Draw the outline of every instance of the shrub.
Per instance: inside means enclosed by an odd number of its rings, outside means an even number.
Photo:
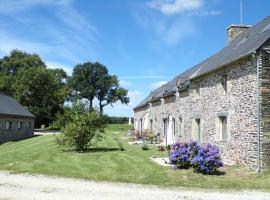
[[[187,169],[191,167],[193,167],[196,172],[206,174],[214,174],[218,172],[218,168],[223,166],[223,163],[220,157],[219,150],[217,147],[212,145],[208,144],[202,147],[199,146],[197,142],[191,141],[187,143],[184,143],[178,142],[173,145],[172,144],[172,149],[170,152],[169,160],[176,168],[181,169]]]
[[[59,146],[73,148],[79,151],[86,151],[88,147],[89,147],[96,141],[100,141],[103,137],[104,129],[106,126],[106,121],[103,115],[95,111],[89,112],[87,108],[86,109],[84,104],[75,104],[71,108],[60,117],[58,123],[62,130],[62,134],[56,138],[56,140]]]
[[[192,158],[191,163],[196,172],[202,173],[205,174],[214,174],[218,172],[218,168],[223,166],[223,163],[220,157],[219,151],[218,147],[214,146],[210,144],[208,144],[203,147],[200,148],[197,154]]]
[[[162,152],[166,150],[167,149],[163,146],[158,146],[158,151],[161,151]]]
[[[188,142],[190,143],[184,143],[178,142],[172,145],[172,149],[170,152],[169,161],[173,164],[178,168],[181,169],[188,169],[191,165],[191,159],[197,154],[199,147],[199,146],[196,142],[192,141]]]
[[[143,141],[142,148],[142,150],[149,150],[148,143],[147,141]]]

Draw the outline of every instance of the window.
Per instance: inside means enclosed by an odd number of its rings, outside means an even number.
[[[31,128],[31,122],[29,122],[28,121],[27,126],[28,129]]]
[[[167,119],[163,119],[163,136],[166,137],[167,129]]]
[[[192,139],[195,141],[201,142],[202,140],[202,122],[201,118],[197,117],[195,117],[194,119],[193,117],[192,124]]]
[[[199,98],[200,94],[200,86],[198,84],[196,87],[196,92]]]
[[[152,134],[153,131],[153,120],[151,118],[150,123],[150,130]]]
[[[21,121],[17,122],[17,128],[20,129],[22,128],[23,124],[23,123],[24,122]]]
[[[198,140],[200,143],[201,139],[201,121],[198,117],[198,119],[195,119],[196,123],[197,128],[196,126],[197,131],[196,129],[197,133]]]
[[[225,116],[221,116],[220,118],[219,116],[220,124],[220,128],[221,140],[223,141],[227,141],[227,117]]]
[[[12,122],[10,121],[6,121],[6,130],[8,130],[12,129]]]
[[[222,76],[221,79],[221,84],[222,88],[223,92],[222,90],[223,94],[226,94],[227,92],[227,75],[226,74]]]
[[[200,91],[201,93],[200,88],[200,84],[197,83],[197,84],[194,89],[194,100],[196,100],[200,98]]]
[[[173,118],[173,133],[175,138],[176,134],[176,129],[175,126],[176,128],[175,123],[175,118]]]
[[[183,136],[183,131],[182,130],[183,126],[182,121],[182,117],[180,117],[179,120],[179,137]]]

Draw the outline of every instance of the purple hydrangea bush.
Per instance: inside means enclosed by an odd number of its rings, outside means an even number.
[[[199,150],[199,144],[193,141],[188,142],[190,143],[186,143],[176,142],[176,143],[172,145],[172,150],[171,148],[169,159],[171,163],[175,165],[176,168],[183,169],[189,169],[187,168],[191,167],[191,161],[194,156],[197,155],[198,150]]]
[[[170,152],[169,159],[172,164],[174,164],[175,168],[182,169],[187,169],[191,167],[193,167],[195,171],[200,173],[207,174],[213,174],[217,172],[219,167],[223,167],[223,163],[220,157],[219,150],[217,147],[212,145],[208,144],[202,147],[200,147],[198,143],[193,141],[189,141],[191,142],[186,142],[184,143],[180,142],[176,142],[176,143],[172,145],[172,148]]]
[[[197,155],[196,155],[192,158],[191,163],[192,167],[196,170],[194,171],[205,174],[214,174],[218,172],[218,168],[219,168],[223,166],[223,163],[220,157],[219,151],[218,147],[215,146],[210,144],[206,144],[206,145],[200,148]]]

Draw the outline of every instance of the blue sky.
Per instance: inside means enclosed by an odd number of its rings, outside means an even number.
[[[240,24],[240,0],[88,0],[0,0],[0,57],[6,55],[15,48],[32,53],[38,53],[46,63],[48,67],[54,68],[59,67],[64,69],[70,74],[74,65],[87,61],[98,61],[107,66],[111,74],[115,74],[119,77],[121,85],[129,90],[129,94],[131,101],[129,105],[125,106],[117,103],[114,107],[105,107],[105,112],[110,115],[121,116],[127,116],[132,115],[132,108],[146,96],[151,90],[208,57],[226,45],[226,28],[231,24]],[[243,0],[243,23],[252,25],[269,15],[270,0]]]

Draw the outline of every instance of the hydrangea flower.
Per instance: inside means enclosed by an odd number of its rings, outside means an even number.
[[[176,143],[172,145],[172,150],[171,148],[169,159],[172,164],[174,164],[174,167],[180,169],[187,169],[192,166],[195,170],[197,172],[205,174],[213,174],[217,172],[218,168],[223,166],[223,163],[220,157],[219,149],[216,146],[209,144],[204,145],[206,146],[200,147],[198,143],[194,141],[190,141],[185,143],[180,142],[176,142]]]

